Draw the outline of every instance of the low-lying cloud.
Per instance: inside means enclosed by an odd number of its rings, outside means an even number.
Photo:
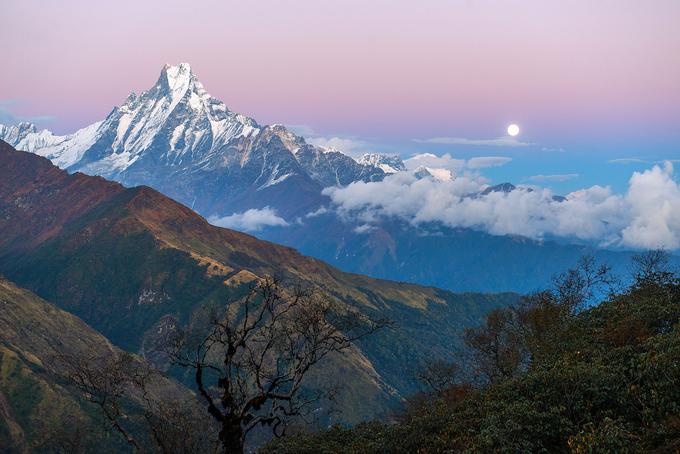
[[[534,145],[532,143],[522,142],[511,136],[503,136],[498,138],[488,139],[472,139],[456,137],[437,137],[425,139],[414,139],[414,142],[431,144],[454,145],[483,146],[519,147]]]
[[[261,209],[250,209],[241,213],[237,213],[224,217],[211,217],[207,220],[212,224],[217,226],[229,228],[242,231],[251,232],[260,231],[263,227],[282,226],[290,225],[284,219],[276,214],[276,210],[269,207]]]
[[[494,167],[499,167],[504,165],[510,162],[513,159],[509,157],[491,156],[485,157],[476,157],[472,158],[467,161],[467,167],[471,169],[478,169]]]
[[[478,169],[502,166],[512,161],[512,158],[499,156],[488,156],[474,157],[467,160],[454,158],[448,153],[438,156],[431,153],[420,153],[403,161],[407,169],[414,170],[420,167],[425,167],[431,169],[445,169],[455,172],[464,169]]]
[[[616,159],[612,159],[608,161],[608,163],[617,164],[636,164],[647,163],[647,161],[639,158],[618,158]]]
[[[369,145],[364,141],[352,138],[342,137],[324,137],[318,136],[304,139],[310,144],[324,148],[338,150],[346,154],[355,156],[363,153],[370,149]]]
[[[569,193],[564,201],[555,200],[552,191],[546,188],[519,188],[508,193],[491,192],[486,195],[469,196],[485,190],[487,183],[479,174],[467,173],[448,181],[426,178],[418,178],[412,173],[400,173],[389,176],[380,182],[357,182],[343,188],[328,188],[323,191],[331,198],[334,206],[343,216],[353,218],[365,225],[377,223],[383,217],[398,217],[413,224],[436,222],[452,227],[464,227],[480,229],[496,235],[512,234],[540,238],[550,235],[593,241],[602,246],[619,246],[633,248],[661,248],[676,249],[680,247],[680,188],[673,177],[673,166],[669,161],[662,166],[656,165],[648,170],[633,173],[625,194],[614,194],[610,187],[595,186]],[[452,158],[446,158],[450,164]]]
[[[16,106],[17,102],[13,100],[0,100],[0,124],[9,125],[15,125],[21,122],[27,122],[35,124],[38,127],[44,127],[54,120],[54,116],[30,116],[30,117],[15,115],[12,109]]]
[[[544,175],[542,174],[530,176],[529,179],[533,181],[540,182],[562,182],[578,178],[580,174],[573,173],[571,174],[558,174]]]

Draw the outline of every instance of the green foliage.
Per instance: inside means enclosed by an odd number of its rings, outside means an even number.
[[[562,310],[559,294],[549,292],[530,301],[524,307],[508,311],[502,325],[497,318],[474,333],[488,351],[489,339],[500,339],[501,348],[491,349],[490,353],[505,352],[508,344],[527,349],[523,369],[500,379],[484,380],[467,392],[460,392],[460,384],[414,405],[394,424],[374,422],[347,429],[336,427],[318,434],[301,434],[271,444],[262,450],[267,453],[358,452],[384,453],[389,452],[527,452],[574,453],[677,452],[680,448],[680,280],[661,274],[646,274],[624,292],[610,297],[596,306],[582,311]],[[508,337],[509,332],[522,338]]]
[[[219,278],[206,275],[205,267],[199,265],[186,253],[170,248],[160,248],[149,233],[128,235],[112,235],[102,234],[83,244],[77,244],[67,241],[58,241],[46,244],[33,256],[17,264],[17,268],[9,272],[19,284],[30,287],[47,300],[57,302],[59,306],[87,320],[91,326],[104,334],[117,345],[129,351],[138,351],[144,335],[163,315],[171,315],[186,324],[196,308],[205,305],[222,303],[229,300],[229,287],[222,284]],[[140,298],[140,289],[147,290],[151,296],[147,302]]]

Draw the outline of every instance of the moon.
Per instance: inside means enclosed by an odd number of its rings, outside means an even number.
[[[507,129],[507,131],[508,135],[513,137],[518,135],[520,131],[520,129],[518,125],[516,124],[510,124]]]

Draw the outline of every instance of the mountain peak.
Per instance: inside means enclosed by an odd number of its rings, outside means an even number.
[[[161,75],[165,76],[169,83],[172,83],[172,81],[190,79],[193,74],[189,63],[181,63],[177,65],[171,65],[166,63],[161,71]]]
[[[192,87],[202,94],[204,91],[202,86],[192,71],[189,63],[181,63],[177,65],[164,64],[157,85],[161,88],[161,93],[167,96],[173,101],[181,98]]]
[[[406,171],[405,165],[399,155],[395,154],[369,153],[366,153],[357,160],[360,164],[376,166],[388,174]]]

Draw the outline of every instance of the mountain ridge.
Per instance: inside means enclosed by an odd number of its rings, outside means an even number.
[[[291,248],[276,245],[239,232],[213,226],[189,208],[148,187],[125,188],[120,184],[78,173],[70,174],[54,166],[48,159],[16,150],[0,141],[0,272],[43,298],[80,317],[124,350],[143,353],[146,345],[154,345],[161,327],[185,326],[200,318],[201,309],[222,306],[238,298],[256,278],[274,274],[291,283],[299,283],[322,291],[330,297],[367,315],[392,319],[400,329],[386,330],[360,342],[352,356],[324,373],[346,377],[348,388],[342,407],[344,421],[359,421],[383,412],[417,387],[415,378],[404,372],[404,364],[415,366],[427,357],[451,354],[451,347],[464,327],[475,325],[488,310],[517,301],[517,294],[455,294],[435,288],[375,279],[338,270],[317,259],[306,257]],[[371,405],[354,405],[359,398]]]
[[[211,97],[186,62],[176,66],[164,65],[154,86],[138,95],[133,92],[103,120],[64,136],[56,136],[47,130],[38,131],[34,125],[24,123],[14,126],[0,125],[0,138],[13,146],[48,158],[57,165],[72,172],[79,171],[116,180],[127,186],[149,185],[209,216],[223,216],[253,208],[261,208],[272,205],[283,215],[290,219],[317,209],[327,199],[320,193],[324,186],[345,185],[355,181],[377,181],[387,174],[380,168],[369,163],[361,163],[339,151],[313,146],[281,125],[262,126],[251,118],[232,111],[221,101]]]

